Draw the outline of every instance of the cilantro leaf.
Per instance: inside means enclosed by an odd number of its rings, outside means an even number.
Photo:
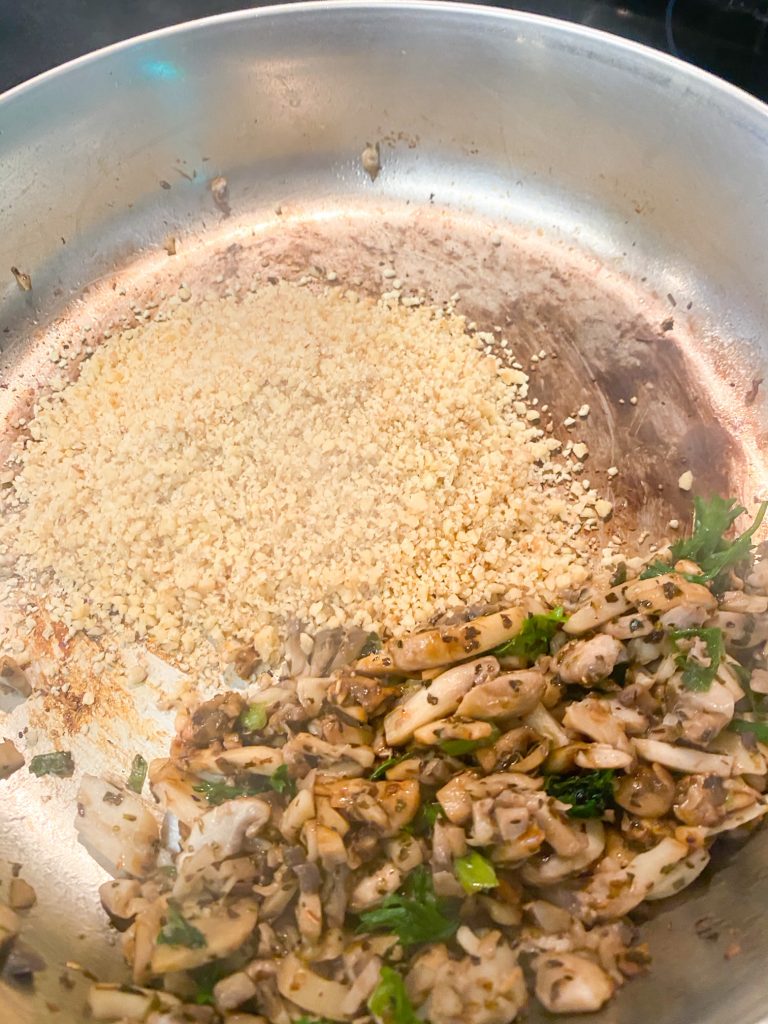
[[[274,771],[269,780],[270,787],[281,795],[287,795],[292,798],[297,792],[296,784],[293,778],[289,775],[287,765],[283,764]]]
[[[368,1001],[368,1008],[379,1024],[423,1024],[416,1015],[408,997],[402,976],[392,968],[387,966],[382,966],[380,973],[380,979]]]
[[[458,858],[453,862],[456,875],[464,890],[469,894],[495,888],[499,883],[493,864],[477,851],[473,851],[465,856]]]
[[[684,652],[678,653],[676,660],[679,668],[683,668],[682,682],[684,687],[689,690],[699,692],[709,691],[725,652],[722,630],[715,628],[692,628],[681,630],[672,630],[669,634],[677,649],[677,641],[681,639],[698,638],[704,641],[710,665],[705,666],[692,659]]]
[[[240,714],[239,723],[242,731],[250,733],[260,731],[266,726],[268,717],[266,706],[258,702],[250,705]]]
[[[518,657],[534,662],[540,655],[548,652],[550,642],[560,627],[567,619],[562,607],[558,607],[548,613],[529,615],[523,624],[520,631],[516,636],[492,649],[489,653],[499,657]]]
[[[166,920],[157,937],[157,943],[196,949],[207,947],[205,935],[183,917],[180,906],[176,900],[168,900]]]
[[[29,772],[36,776],[53,775],[59,777],[71,777],[74,771],[74,762],[70,751],[56,751],[34,756],[30,761],[28,767]]]
[[[146,760],[138,753],[133,759],[130,773],[126,783],[127,787],[137,794],[141,793],[146,778],[148,766]]]
[[[701,567],[701,574],[682,574],[691,582],[704,583],[714,581],[726,570],[742,561],[752,548],[751,538],[760,526],[768,508],[768,502],[762,502],[753,522],[747,530],[733,540],[726,539],[725,535],[746,509],[732,498],[726,499],[716,496],[708,500],[698,497],[694,498],[694,518],[692,535],[688,538],[679,540],[670,548],[670,563],[658,561],[647,567],[641,575],[643,579],[672,571],[674,563],[681,559],[693,561]]]
[[[269,786],[269,781],[263,777],[255,776],[237,784],[231,784],[223,780],[202,780],[200,784],[193,787],[194,791],[202,794],[210,806],[217,806],[226,801],[244,796],[252,796],[264,792]]]
[[[395,933],[404,947],[423,943],[445,941],[455,933],[459,922],[446,916],[444,903],[438,900],[434,892],[431,873],[422,865],[410,873],[400,891],[389,895],[377,906],[363,912],[359,916],[358,933],[384,931]]]
[[[567,812],[568,816],[583,819],[600,817],[612,801],[614,772],[611,768],[577,774],[559,775],[551,775],[545,778],[545,790],[548,795],[570,806]]]
[[[379,780],[385,777],[387,771],[412,756],[410,753],[406,752],[399,755],[394,756],[387,759],[375,767],[369,777],[371,781]]]

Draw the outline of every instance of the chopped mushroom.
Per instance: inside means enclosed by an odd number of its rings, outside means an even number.
[[[547,1010],[553,1013],[580,1013],[597,1011],[610,999],[614,991],[614,983],[608,975],[595,961],[573,953],[559,953],[554,955],[545,955],[538,957],[534,965],[536,974],[535,990],[537,998]]]
[[[23,756],[17,749],[11,740],[7,739],[0,743],[0,780],[7,779],[24,765],[25,761]]]
[[[37,895],[34,888],[30,884],[20,877],[14,877],[10,880],[8,901],[10,906],[13,910],[25,910],[31,908],[37,902]]]
[[[557,665],[559,678],[567,683],[575,683],[585,686],[590,686],[607,678],[613,670],[618,660],[627,657],[622,642],[606,634],[598,634],[590,639],[571,641],[562,648],[558,654]]]
[[[452,959],[444,945],[434,945],[416,959],[406,979],[408,993],[414,1005],[421,1009],[421,1015],[433,1024],[508,1024],[517,1016],[527,1000],[523,975],[514,952],[497,931],[491,931],[472,943],[472,954],[458,961]],[[475,939],[469,929],[459,929]]]

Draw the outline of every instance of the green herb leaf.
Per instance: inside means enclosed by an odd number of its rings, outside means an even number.
[[[446,819],[446,815],[440,803],[436,801],[432,803],[422,805],[417,816],[417,822],[420,818],[426,829],[433,829],[438,818]]]
[[[728,666],[737,676],[739,682],[746,695],[753,713],[760,715],[768,714],[768,695],[763,694],[754,690],[751,685],[751,672],[746,666],[732,660],[728,662]]]
[[[408,997],[403,979],[400,974],[391,967],[383,966],[380,972],[380,979],[368,1001],[368,1008],[379,1024],[421,1024],[420,1020],[416,1015]]]
[[[53,775],[59,777],[71,777],[74,771],[74,762],[70,751],[55,751],[50,753],[37,755],[30,760],[28,767],[29,772],[36,776]]]
[[[761,524],[768,508],[768,502],[761,503],[754,521],[744,533],[732,540],[727,540],[725,535],[731,528],[738,517],[747,511],[734,500],[715,496],[708,500],[698,497],[694,498],[694,518],[692,536],[678,541],[670,548],[671,558],[669,563],[656,561],[641,574],[641,578],[648,578],[672,571],[674,563],[683,558],[697,563],[702,571],[700,575],[684,574],[685,578],[692,582],[704,583],[716,580],[723,572],[742,561],[748,554],[752,547],[751,539]]]
[[[157,937],[157,943],[190,948],[203,948],[207,946],[207,942],[203,933],[185,919],[181,912],[178,902],[174,900],[168,900],[166,920]]]
[[[548,652],[550,642],[560,627],[567,619],[562,607],[558,607],[548,613],[529,615],[518,634],[514,637],[493,649],[488,653],[500,657],[509,657],[513,656],[533,661],[541,655]]]
[[[627,566],[625,562],[619,562],[615,571],[610,580],[610,586],[615,587],[625,583],[627,579]]]
[[[469,894],[495,888],[499,883],[493,864],[477,851],[473,851],[467,855],[454,860],[454,867],[456,875],[464,890]]]
[[[545,791],[552,797],[570,806],[567,813],[570,817],[583,819],[601,817],[612,801],[614,770],[605,769],[577,774],[561,775],[551,775],[545,778]]]
[[[271,776],[269,781],[270,785],[277,793],[287,795],[292,798],[296,794],[297,790],[296,783],[289,774],[287,765],[283,764],[277,768]]]
[[[704,641],[710,663],[709,667],[702,665],[689,657],[685,652],[681,652],[676,659],[679,668],[683,668],[682,683],[686,689],[698,692],[704,692],[709,690],[725,653],[725,647],[721,630],[716,628],[692,628],[681,630],[672,630],[669,634],[677,650],[677,641],[681,639],[694,638],[699,638]]]
[[[266,726],[268,717],[265,705],[259,703],[255,703],[247,707],[240,715],[239,722],[242,731],[247,732],[257,732],[261,730]]]
[[[226,801],[244,796],[252,796],[264,792],[269,788],[271,780],[262,777],[256,776],[248,779],[242,783],[233,785],[221,780],[214,781],[204,780],[198,785],[193,787],[194,791],[202,794],[210,806],[217,806]]]
[[[384,761],[373,770],[369,777],[372,781],[381,779],[385,777],[387,771],[413,755],[407,752],[389,758]]]
[[[493,727],[492,732],[487,736],[481,739],[476,740],[462,739],[447,739],[439,742],[439,749],[450,756],[459,757],[463,756],[481,748],[489,746],[496,742],[500,734],[497,728]]]
[[[435,896],[431,872],[422,865],[409,874],[401,890],[388,896],[377,906],[360,914],[357,933],[380,931],[392,932],[397,935],[400,942],[405,947],[424,943],[445,941],[453,935],[458,927],[458,921],[445,916],[446,905]]]
[[[733,719],[729,724],[728,728],[732,731],[740,734],[749,733],[753,734],[757,740],[763,743],[768,743],[768,721],[754,721],[743,719]]]
[[[141,793],[146,778],[148,766],[146,760],[138,753],[133,759],[130,773],[127,782],[127,787],[137,794]]]
[[[383,644],[379,635],[375,632],[370,632],[367,637],[365,642],[360,652],[359,658],[362,658],[382,650],[383,648]]]
[[[194,1002],[198,1005],[215,1005],[213,990],[217,983],[231,972],[219,960],[204,965],[191,973],[197,986]]]

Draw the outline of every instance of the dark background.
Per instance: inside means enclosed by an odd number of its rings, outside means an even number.
[[[492,6],[509,7],[559,17],[640,41],[699,65],[768,100],[768,0],[574,0],[532,0],[506,3],[490,1]],[[223,0],[0,0],[0,92],[49,68],[87,52],[143,32],[203,16],[261,5],[252,3]]]

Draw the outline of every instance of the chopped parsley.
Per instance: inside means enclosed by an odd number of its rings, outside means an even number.
[[[493,649],[488,653],[500,657],[517,657],[530,661],[535,661],[539,656],[548,652],[550,642],[560,627],[567,619],[562,607],[558,607],[550,612],[543,614],[531,614],[524,622],[519,633],[514,637]]]
[[[550,775],[545,778],[545,789],[548,795],[570,806],[567,812],[569,817],[585,819],[601,817],[612,801],[614,772],[611,768],[577,774],[559,775]]]
[[[270,778],[269,781],[271,788],[281,795],[295,796],[297,790],[295,781],[291,777],[288,772],[288,767],[284,764],[277,768]]]
[[[690,628],[692,629],[672,630],[669,635],[677,648],[677,640],[698,638],[704,641],[710,665],[702,665],[684,652],[680,652],[676,658],[678,667],[683,669],[682,682],[686,689],[698,692],[709,691],[725,652],[722,630],[715,628]]]
[[[438,899],[434,891],[431,872],[422,865],[413,870],[407,877],[400,891],[389,895],[377,906],[360,914],[357,933],[384,931],[396,934],[401,944],[405,947],[431,942],[445,941],[456,932],[459,922],[446,914],[446,904]]]
[[[217,806],[228,800],[262,794],[271,790],[291,798],[296,794],[296,782],[289,776],[287,765],[280,765],[271,776],[252,775],[236,783],[230,783],[223,779],[215,780],[204,779],[197,785],[193,787],[194,791],[203,795],[210,806]]]
[[[127,787],[137,794],[141,793],[146,779],[148,766],[146,760],[138,753],[133,759],[129,776],[126,783]]]
[[[75,767],[71,752],[67,751],[56,751],[34,756],[30,761],[28,767],[29,772],[36,776],[53,775],[59,777],[72,777]]]
[[[175,946],[181,946],[194,949],[207,947],[205,935],[183,917],[180,906],[176,900],[168,900],[166,920],[157,937],[157,943]]]
[[[370,780],[379,780],[385,777],[387,771],[412,756],[410,753],[406,752],[389,758],[384,761],[373,770],[370,776]]]
[[[395,970],[388,966],[382,966],[380,973],[380,980],[370,996],[367,1005],[371,1013],[380,1024],[423,1024],[416,1015],[408,997],[402,976]]]
[[[690,582],[703,583],[714,581],[725,571],[742,561],[752,548],[751,538],[760,526],[768,508],[768,502],[761,503],[752,525],[743,533],[730,541],[724,536],[731,528],[738,517],[746,512],[745,508],[737,503],[735,498],[727,499],[715,496],[708,500],[698,497],[694,498],[694,516],[692,536],[678,541],[670,547],[670,562],[657,561],[648,566],[641,575],[643,579],[671,572],[675,563],[680,560],[691,560],[701,567],[701,574],[683,574]]]
[[[499,883],[493,864],[476,850],[455,860],[454,869],[459,882],[468,894],[479,892],[497,887]]]

